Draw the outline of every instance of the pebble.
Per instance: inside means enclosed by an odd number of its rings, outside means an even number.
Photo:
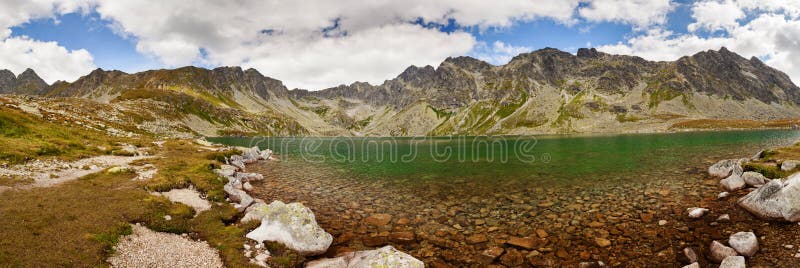
[[[667,224],[668,222],[665,220],[659,220],[658,224],[659,226],[663,226]]]

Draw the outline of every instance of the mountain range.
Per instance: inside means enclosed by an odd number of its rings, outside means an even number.
[[[763,121],[800,118],[800,90],[787,75],[766,65],[757,58],[746,59],[724,48],[706,51],[672,61],[653,62],[635,56],[613,55],[586,48],[579,49],[576,55],[550,48],[520,54],[504,65],[497,66],[469,57],[449,57],[438,66],[409,67],[395,78],[378,85],[361,82],[315,91],[286,88],[281,81],[263,75],[254,69],[243,70],[239,67],[221,67],[210,70],[196,67],[146,71],[132,74],[98,69],[70,83],[61,81],[48,85],[30,69],[17,76],[6,70],[0,71],[0,94],[28,95],[39,105],[78,113],[94,109],[106,110],[114,115],[95,119],[115,122],[131,131],[171,135],[182,133],[187,135],[364,136],[477,135],[516,134],[653,132],[674,130],[677,124],[699,120],[740,120]],[[88,120],[97,114],[82,115]]]

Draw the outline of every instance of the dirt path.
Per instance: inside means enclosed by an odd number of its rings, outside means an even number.
[[[135,161],[152,157],[154,156],[98,156],[72,162],[54,161],[37,161],[21,165],[17,165],[7,168],[0,168],[0,177],[4,176],[30,178],[34,179],[32,183],[11,187],[0,187],[0,193],[7,190],[13,189],[22,190],[40,187],[49,187],[94,173],[99,172],[113,166],[125,166]]]

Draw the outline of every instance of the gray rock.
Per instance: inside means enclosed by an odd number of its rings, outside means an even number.
[[[717,197],[718,199],[722,199],[727,197],[731,194],[728,192],[723,192],[719,193]]]
[[[759,249],[758,241],[756,235],[752,232],[739,232],[734,234],[729,237],[729,245],[734,249],[740,254],[747,257],[751,257],[756,254]]]
[[[260,226],[246,235],[247,238],[260,242],[267,241],[272,241],[280,243],[287,247],[303,255],[316,255],[324,253],[332,243],[333,237],[319,226],[316,221],[315,216],[311,210],[299,203],[294,203],[286,204],[280,201],[275,201],[266,206],[260,206],[254,209],[255,213],[259,213],[263,214]]]
[[[322,259],[310,262],[306,264],[306,268],[364,268],[381,267],[404,268],[421,268],[425,267],[423,262],[407,254],[397,250],[391,246],[386,246],[378,249],[345,253],[341,256],[334,258]]]
[[[800,161],[794,160],[786,160],[782,162],[781,166],[781,170],[786,171],[790,171],[795,169],[800,162]]]
[[[717,221],[722,222],[727,222],[731,220],[729,214],[724,214],[720,215],[717,219]]]
[[[215,169],[214,172],[218,175],[224,177],[230,177],[234,175],[238,169],[237,167],[230,165],[222,165],[219,169]]]
[[[243,182],[257,181],[264,180],[263,175],[262,175],[258,173],[253,173],[237,172],[234,177]]]
[[[270,160],[273,154],[273,151],[269,149],[264,149],[266,150],[261,151],[260,156],[259,154],[260,159],[265,160]]]
[[[694,262],[690,264],[682,267],[683,268],[700,268],[699,263],[695,262]]]
[[[760,186],[766,183],[766,182],[770,180],[758,172],[747,171],[749,172],[744,172],[741,177],[744,180],[747,185],[757,187],[755,186]]]
[[[800,221],[800,172],[788,177],[784,183],[778,179],[773,180],[743,197],[738,201],[738,205],[744,208],[750,212],[762,218],[772,220],[784,220],[792,222],[796,222]]]
[[[743,171],[741,165],[742,159],[729,159],[725,160],[722,160],[713,165],[709,167],[708,171],[709,175],[720,178],[724,178],[727,177],[733,173],[740,175]]]
[[[726,178],[721,180],[720,183],[721,187],[725,190],[729,192],[731,192],[739,190],[744,188],[746,184],[744,180],[743,180],[741,176],[735,173],[732,173],[731,175]]]
[[[720,268],[746,268],[745,258],[742,256],[729,256],[731,257],[726,257],[721,263],[719,267]]]
[[[739,254],[732,248],[724,245],[716,241],[713,241],[709,249],[709,258],[713,261],[718,263],[722,262],[726,258],[732,256],[736,256]]]

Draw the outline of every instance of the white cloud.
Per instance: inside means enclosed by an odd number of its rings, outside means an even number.
[[[666,23],[668,13],[673,10],[675,4],[670,0],[594,0],[588,1],[588,5],[578,9],[578,14],[588,20],[594,22],[615,22],[631,24],[638,29],[645,29],[650,26]]]
[[[532,51],[532,48],[523,46],[513,46],[500,41],[495,41],[491,46],[483,42],[479,42],[475,47],[471,53],[472,56],[496,65],[500,65],[508,63],[514,56],[524,53]]]
[[[745,13],[736,3],[731,0],[721,1],[712,0],[695,3],[692,8],[692,18],[696,21],[688,26],[688,29],[693,32],[699,29],[705,29],[710,31],[725,30],[730,30],[740,25],[737,21],[745,17]]]
[[[19,74],[28,68],[34,69],[40,77],[50,84],[58,80],[63,80],[70,81],[88,73],[95,68],[92,57],[85,49],[70,51],[54,42],[43,42],[30,39],[26,37],[12,37],[0,41],[0,64],[1,68],[10,70],[16,74]]]
[[[21,0],[9,0],[3,2],[0,6],[0,69],[8,69],[17,74],[28,68],[34,69],[48,84],[58,80],[73,80],[80,76],[85,74],[94,68],[92,56],[84,49],[70,51],[54,42],[42,42],[23,36],[10,38],[11,32],[10,28],[36,19],[47,18],[55,18],[56,15],[88,10],[89,6],[87,1],[80,0],[76,1],[44,0],[33,1]]]
[[[105,19],[113,21],[115,30],[136,38],[138,52],[154,57],[170,67],[200,63],[212,65],[241,65],[255,68],[267,75],[282,80],[290,87],[318,89],[356,81],[379,83],[398,74],[409,65],[437,65],[448,56],[463,55],[471,50],[476,38],[465,32],[446,33],[412,24],[416,19],[445,25],[452,20],[463,26],[485,29],[493,27],[508,27],[519,21],[540,18],[549,18],[566,24],[571,22],[579,0],[504,1],[464,0],[429,1],[425,0],[399,1],[388,0],[362,1],[353,0],[339,1],[316,0],[312,1],[264,1],[254,0],[232,1],[195,1],[190,5],[177,1],[146,0],[136,1],[97,0],[97,12]],[[328,33],[322,29],[337,27]]]

